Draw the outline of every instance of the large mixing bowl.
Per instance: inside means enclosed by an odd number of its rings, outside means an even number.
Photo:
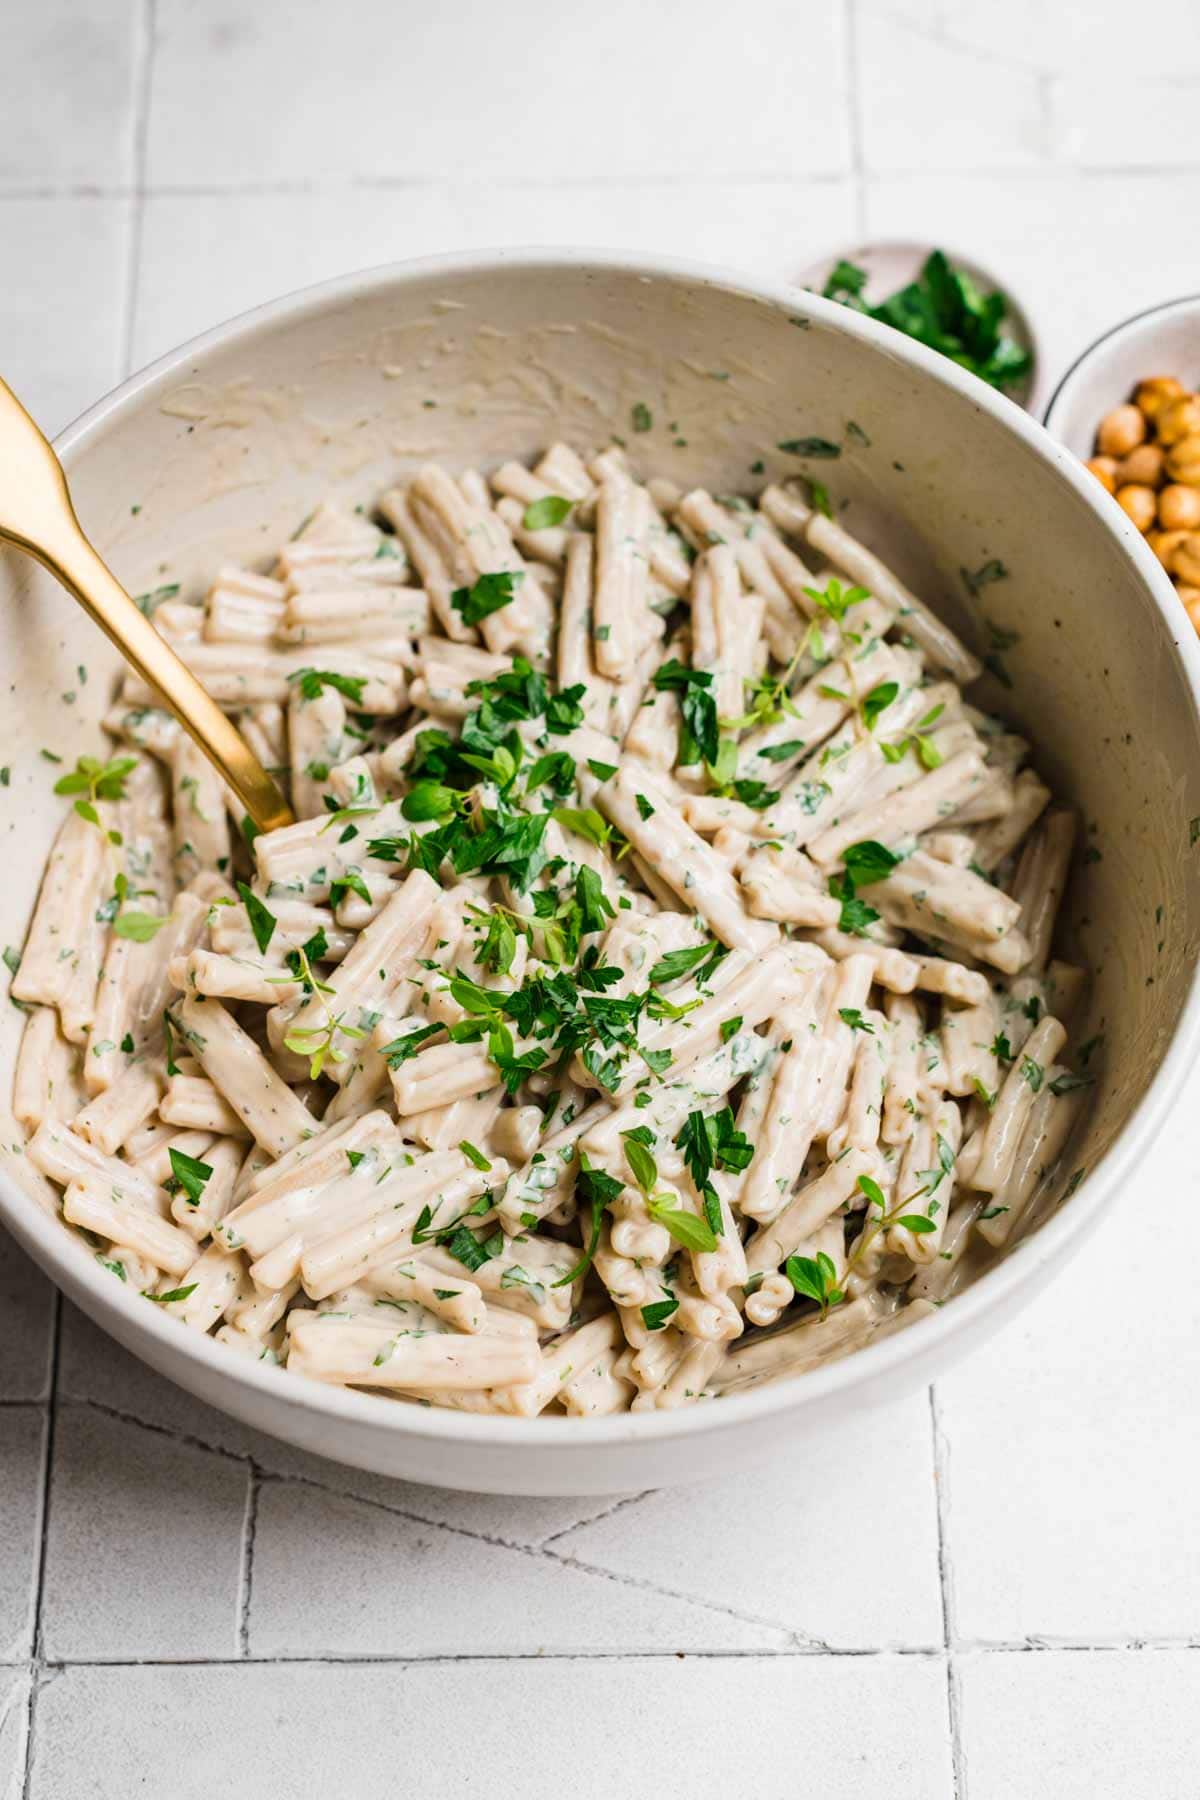
[[[1200,932],[1199,650],[1166,578],[1136,532],[1073,459],[1012,404],[918,345],[818,298],[687,265],[581,252],[460,256],[357,275],[284,300],[211,332],[124,384],[59,440],[85,527],[134,593],[177,581],[196,592],[223,560],[262,561],[326,493],[362,502],[428,457],[457,468],[528,456],[556,435],[594,446],[624,433],[639,401],[656,423],[635,445],[645,469],[722,493],[755,487],[760,459],[772,475],[801,466],[776,445],[812,434],[847,445],[839,461],[811,465],[851,507],[852,527],[894,559],[903,575],[978,642],[985,613],[1018,639],[1003,657],[1014,686],[988,694],[1035,743],[1036,764],[1057,793],[1079,807],[1095,857],[1078,872],[1068,910],[1074,952],[1095,974],[1080,1038],[1103,1032],[1106,1046],[1095,1098],[1061,1175],[1065,1199],[1000,1265],[932,1316],[849,1357],[773,1386],[679,1411],[593,1419],[474,1417],[326,1387],[241,1359],[127,1291],[58,1220],[56,1197],[25,1162],[6,1096],[23,1018],[4,1008],[0,1218],[72,1300],[128,1348],[202,1399],[264,1430],[330,1457],[408,1478],[492,1492],[597,1493],[696,1478],[932,1378],[1011,1315],[1064,1266],[1116,1193],[1133,1185],[1148,1142],[1172,1124],[1172,1103],[1195,1053],[1200,1015],[1192,974]],[[0,941],[20,945],[61,809],[42,748],[68,759],[94,747],[117,667],[112,651],[72,603],[28,562],[0,557],[0,640],[8,698],[5,880],[0,885]],[[961,572],[1006,570],[972,596]]]

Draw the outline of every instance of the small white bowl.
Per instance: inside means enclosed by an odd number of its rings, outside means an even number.
[[[1083,351],[1059,382],[1045,411],[1045,424],[1050,433],[1082,460],[1094,455],[1096,427],[1111,409],[1130,398],[1138,382],[1153,375],[1174,375],[1192,390],[1200,387],[1200,294],[1163,303],[1115,325]]]
[[[847,261],[865,269],[868,278],[866,296],[874,306],[915,280],[932,250],[940,248],[952,266],[968,275],[984,295],[1001,291],[1007,303],[1004,331],[1033,358],[1029,373],[1019,382],[997,391],[1029,410],[1035,397],[1041,369],[1039,345],[1032,321],[1009,284],[973,258],[943,244],[936,245],[907,240],[882,240],[837,250],[812,263],[796,277],[801,285],[820,295],[837,262]]]
[[[244,1358],[177,1323],[113,1277],[59,1217],[59,1198],[25,1158],[6,1080],[0,1084],[0,1219],[74,1302],[140,1358],[207,1402],[303,1448],[395,1476],[487,1492],[608,1493],[698,1478],[767,1456],[782,1434],[817,1430],[927,1382],[1018,1310],[1072,1258],[1164,1129],[1200,1042],[1194,951],[1200,928],[1200,649],[1152,552],[1083,467],[1019,409],[946,359],[844,308],[795,290],[665,258],[561,251],[487,252],[370,271],[288,298],[208,333],[126,382],[58,440],[82,521],[132,592],[174,581],[199,594],[226,559],[263,563],[323,494],[363,503],[431,457],[459,469],[532,454],[558,434],[587,445],[605,441],[643,403],[657,424],[638,444],[639,461],[679,483],[735,492],[797,468],[778,443],[812,431],[839,440],[841,456],[820,466],[862,537],[894,560],[898,572],[969,632],[963,571],[1000,561],[1007,577],[987,590],[990,614],[1018,637],[1007,659],[1014,687],[992,698],[1034,743],[1037,768],[1097,831],[1103,851],[1068,904],[1094,984],[1072,1034],[1107,1036],[1097,1093],[1054,1191],[1061,1204],[998,1265],[932,1317],[791,1380],[691,1408],[589,1419],[480,1417],[329,1387]],[[0,887],[0,944],[21,944],[61,811],[40,747],[66,759],[95,750],[120,661],[75,604],[27,559],[0,552],[0,660],[10,784],[0,789],[6,877]],[[12,1071],[24,1019],[0,1006],[0,1067]]]

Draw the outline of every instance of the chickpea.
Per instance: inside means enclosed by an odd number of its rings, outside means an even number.
[[[1114,478],[1118,486],[1131,483],[1156,488],[1162,480],[1164,460],[1164,451],[1160,445],[1145,443],[1136,448],[1118,464]]]
[[[1200,533],[1188,533],[1175,550],[1171,561],[1170,568],[1173,575],[1184,584],[1190,586],[1200,586]]]
[[[1166,571],[1171,572],[1175,553],[1179,546],[1189,534],[1183,530],[1163,531],[1155,530],[1147,533],[1147,542]]]
[[[1119,466],[1116,459],[1110,456],[1095,456],[1087,462],[1086,467],[1097,479],[1109,494],[1114,494],[1116,489],[1116,475]]]
[[[1186,394],[1166,404],[1157,417],[1157,432],[1160,443],[1170,446],[1200,433],[1200,395]]]
[[[1101,421],[1097,434],[1097,448],[1100,453],[1120,458],[1126,456],[1145,440],[1147,433],[1146,419],[1139,409],[1130,403],[1115,408]]]
[[[1157,508],[1155,491],[1151,487],[1134,484],[1126,484],[1116,490],[1115,498],[1117,502],[1140,531],[1144,533],[1150,530],[1155,522]]]
[[[1158,523],[1166,531],[1200,531],[1200,488],[1171,483],[1158,493]]]
[[[1186,391],[1175,377],[1160,376],[1145,379],[1139,383],[1134,396],[1134,402],[1148,419],[1153,420],[1169,401],[1185,396]]]
[[[1200,634],[1200,589],[1189,589],[1180,589],[1180,596],[1189,619],[1196,631]]]
[[[1165,461],[1166,470],[1172,481],[1192,487],[1200,487],[1200,427],[1195,432],[1175,442],[1167,454]]]

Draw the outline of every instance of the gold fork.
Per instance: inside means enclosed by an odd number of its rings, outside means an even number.
[[[0,382],[0,538],[36,558],[59,580],[114,643],[137,674],[159,692],[180,723],[239,798],[258,830],[266,832],[294,822],[277,786],[228,719],[115,578],[84,533],[75,514],[64,471],[50,443],[4,382]]]

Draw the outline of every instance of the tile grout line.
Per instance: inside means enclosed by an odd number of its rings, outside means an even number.
[[[946,1660],[947,1708],[951,1755],[954,1800],[968,1800],[965,1756],[962,1738],[961,1701],[958,1678],[957,1656],[960,1646],[958,1634],[949,1538],[949,1452],[943,1432],[935,1384],[931,1383],[927,1391],[931,1425],[938,1554],[938,1569]]]
[[[38,1672],[44,1677],[75,1669],[204,1667],[239,1668],[305,1665],[333,1667],[367,1665],[398,1666],[464,1662],[539,1662],[641,1660],[848,1660],[916,1659],[933,1663],[945,1657],[942,1645],[839,1646],[796,1643],[786,1646],[706,1647],[683,1650],[636,1645],[616,1648],[547,1651],[540,1649],[507,1653],[497,1650],[356,1653],[308,1652],[214,1656],[63,1655],[44,1659]],[[1082,1643],[1040,1644],[1025,1642],[960,1644],[960,1653],[987,1657],[1032,1654],[1098,1655],[1196,1652],[1200,1643],[1184,1640],[1127,1640],[1110,1644]],[[34,1673],[33,1662],[0,1662],[0,1671]]]
[[[0,189],[0,205],[32,201],[207,198],[211,199],[323,194],[337,196],[349,190],[489,193],[498,188],[549,192],[603,188],[710,187],[715,184],[805,189],[851,181],[860,187],[863,201],[870,178],[864,160],[861,167],[815,174],[741,171],[708,177],[643,174],[621,177],[610,176],[549,178],[519,175],[481,180],[436,175],[390,176],[367,173],[350,174],[331,182],[304,180],[269,182],[104,184],[34,184]],[[1175,163],[1082,164],[1045,159],[1022,167],[981,166],[960,171],[963,178],[1024,184],[1065,176],[1082,181],[1113,179],[1173,180],[1200,172],[1200,160]],[[945,172],[914,165],[890,167],[883,179],[890,182],[941,177]],[[865,230],[865,220],[860,216],[854,229],[860,237]]]
[[[866,202],[858,18],[858,0],[845,0],[844,25],[849,93],[848,120],[854,200],[854,232],[856,239],[862,240],[866,231]]]
[[[31,1800],[34,1762],[34,1745],[38,1697],[45,1667],[44,1652],[44,1600],[46,1580],[53,1465],[57,1431],[60,1352],[64,1303],[61,1292],[54,1289],[48,1393],[44,1416],[43,1460],[41,1476],[38,1558],[35,1574],[34,1607],[29,1693],[27,1710],[25,1756],[22,1786],[22,1800]]]
[[[587,1519],[573,1523],[539,1541],[536,1547],[539,1551],[544,1552],[574,1531],[589,1527],[613,1517],[617,1512],[641,1502],[657,1490],[650,1489],[638,1493],[624,1495],[603,1511]]]
[[[257,1466],[252,1461],[249,1467],[239,1575],[238,1638],[240,1655],[243,1660],[250,1659],[250,1616],[252,1596],[254,1558],[258,1518],[258,1506],[261,1487],[261,1475]]]
[[[130,189],[131,203],[121,362],[121,379],[132,373],[147,184],[146,179],[149,121],[155,49],[157,0],[142,0],[136,76],[131,121],[130,157],[132,184]]]

